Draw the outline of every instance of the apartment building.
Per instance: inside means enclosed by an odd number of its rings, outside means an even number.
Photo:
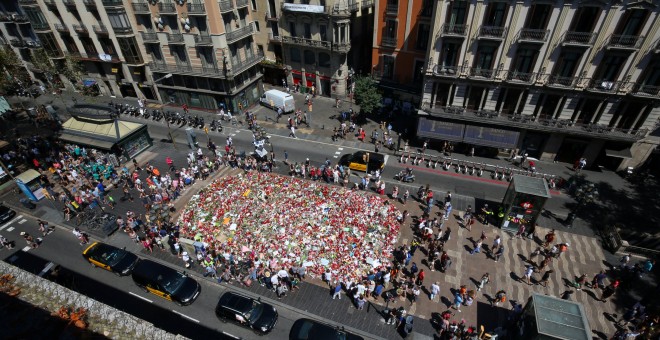
[[[517,149],[534,158],[572,163],[584,156],[590,164],[618,170],[643,163],[658,145],[657,122],[660,115],[660,23],[658,1],[618,1],[596,0],[574,1],[551,0],[514,2],[493,0],[451,1],[436,1],[433,11],[433,26],[425,68],[423,99],[417,129],[418,138],[451,141],[467,148],[477,146],[478,152]]]
[[[352,71],[350,61],[353,45],[351,40],[353,25],[361,14],[368,13],[374,1],[342,0],[314,0],[296,1],[267,0],[268,35],[270,40],[269,51],[284,67],[284,80],[289,87],[298,85],[304,91],[314,87],[318,95],[343,98],[349,94]]]
[[[373,44],[371,56],[371,74],[379,83],[385,98],[419,104],[420,102],[427,50],[432,47],[430,43],[430,36],[433,24],[432,18],[435,0],[376,0],[373,36]]]
[[[28,19],[19,6],[18,1],[8,1],[0,2],[0,44],[12,48],[15,53],[25,66],[30,62],[32,55],[32,51],[41,47],[39,40],[32,28]],[[38,75],[27,67],[24,67],[23,71],[33,79]]]

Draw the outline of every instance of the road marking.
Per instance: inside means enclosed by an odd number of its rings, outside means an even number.
[[[339,156],[335,155],[334,154],[333,158],[339,158]]]
[[[14,230],[16,228],[12,227],[9,227],[11,228],[7,228],[7,232],[10,232]]]
[[[38,275],[38,276],[43,277],[55,264],[52,262],[48,262],[46,266],[44,268]]]
[[[339,147],[338,150],[340,150],[340,151],[344,149],[343,147]]]
[[[4,229],[13,223],[17,220],[22,218],[23,216],[24,215],[19,215],[19,216],[8,222],[4,225],[1,228],[0,226],[0,231]]]
[[[153,301],[143,297],[139,295],[132,292],[129,292],[129,294],[141,299],[150,303],[153,303]]]
[[[231,337],[235,339],[240,339],[240,337],[233,335],[224,331],[222,331],[223,334],[227,336]]]
[[[22,224],[28,221],[26,220],[28,219],[24,219],[20,221],[19,220],[18,224]]]
[[[336,155],[341,154],[341,153],[342,152],[339,151],[335,152]]]
[[[23,248],[22,251],[25,252],[29,251],[31,248],[31,246],[27,246]]]
[[[200,323],[200,321],[191,317],[188,316],[175,310],[171,310],[175,313],[185,318],[195,322],[198,323]]]

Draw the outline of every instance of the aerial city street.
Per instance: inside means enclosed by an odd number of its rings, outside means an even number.
[[[0,3],[0,325],[7,338],[54,337],[236,339],[612,339],[658,339],[660,315],[656,261],[660,253],[658,189],[660,128],[659,7],[655,2],[539,2],[376,0],[283,1],[279,0],[70,0],[11,0]]]

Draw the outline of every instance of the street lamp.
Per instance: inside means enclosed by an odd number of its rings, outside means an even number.
[[[569,213],[566,219],[566,223],[569,228],[572,227],[578,211],[582,207],[589,204],[593,203],[599,199],[599,194],[594,183],[587,182],[578,186],[574,194],[577,203],[573,210]]]

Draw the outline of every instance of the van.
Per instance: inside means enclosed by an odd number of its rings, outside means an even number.
[[[295,103],[294,99],[292,95],[278,90],[269,90],[264,93],[260,99],[261,104],[268,107],[274,110],[276,110],[282,106],[284,113],[290,113],[295,111]]]
[[[176,270],[158,263],[148,260],[140,260],[132,272],[132,277],[136,285],[148,292],[181,305],[190,305],[200,295],[201,287],[198,282],[187,275]]]

